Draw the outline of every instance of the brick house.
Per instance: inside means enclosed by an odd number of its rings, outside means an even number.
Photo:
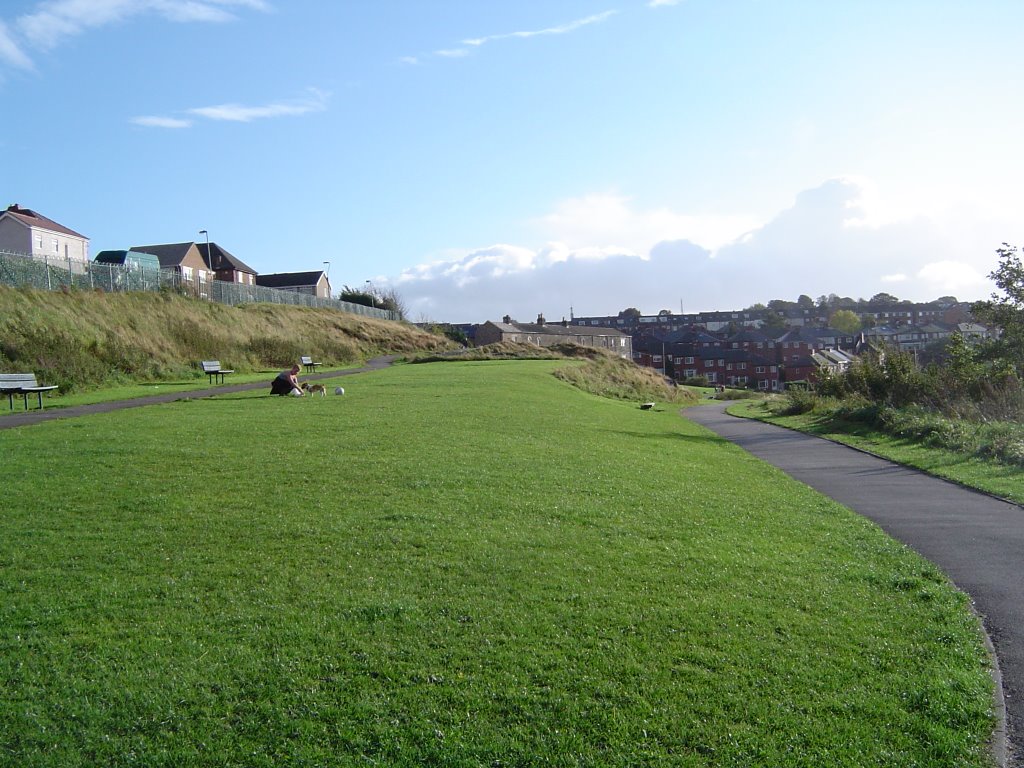
[[[200,296],[208,297],[207,283],[215,279],[215,274],[209,267],[196,242],[134,246],[129,250],[155,255],[158,259],[162,270],[172,270],[179,274],[183,282],[193,285]]]

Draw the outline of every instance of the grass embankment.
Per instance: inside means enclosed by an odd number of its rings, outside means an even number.
[[[292,399],[253,393],[190,401],[0,432],[4,497],[14,500],[0,520],[0,763],[22,766],[526,765],[621,766],[985,766],[992,690],[978,626],[964,599],[935,568],[867,522],[674,414],[586,395],[549,375],[558,362],[485,362],[411,366],[345,379],[345,397]]]
[[[0,287],[0,372],[35,372],[42,381],[60,386],[60,394],[142,382],[205,380],[197,364],[202,359],[215,359],[242,375],[282,368],[308,354],[330,367],[346,367],[371,356],[392,352],[408,353],[450,347],[448,340],[410,325],[368,318],[334,310],[267,304],[228,306],[167,293],[106,293],[90,291],[50,292]]]
[[[890,460],[1024,505],[1024,474],[1019,463],[1001,462],[994,459],[974,441],[966,441],[964,448],[959,450],[945,447],[913,431],[903,435],[886,432],[862,421],[842,418],[840,410],[826,409],[797,414],[785,414],[782,402],[778,400],[764,400],[729,406],[729,413],[758,419],[853,446]],[[965,435],[978,433],[980,426],[961,423],[958,431]],[[958,430],[957,422],[945,420],[951,430]]]
[[[573,360],[574,364],[558,366],[554,371],[555,376],[586,392],[613,399],[682,405],[692,405],[700,400],[700,392],[692,388],[669,385],[665,377],[648,367],[638,366],[631,361],[607,350],[568,343],[544,347],[522,343],[504,342],[435,354],[429,353],[410,358],[410,363],[474,361],[519,359]]]

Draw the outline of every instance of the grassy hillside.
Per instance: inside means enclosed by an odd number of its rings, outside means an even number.
[[[78,766],[274,766],[287,765],[880,767],[989,766],[983,745],[992,725],[987,658],[966,600],[933,566],[868,522],[665,408],[651,410],[585,393],[550,375],[563,361],[485,361],[407,366],[344,378],[345,397],[275,398],[260,390],[0,431],[1,477],[9,504],[0,524],[0,764],[30,768]]]
[[[106,293],[89,291],[51,292],[0,287],[0,372],[34,372],[47,382],[59,385],[64,393],[127,381],[154,381],[196,375],[196,361],[217,358],[226,366],[243,373],[281,367],[308,354],[329,365],[345,365],[376,354],[441,349],[451,345],[446,339],[405,324],[367,318],[333,310],[266,304],[227,306],[166,293]]]

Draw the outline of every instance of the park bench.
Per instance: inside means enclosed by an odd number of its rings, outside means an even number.
[[[211,384],[216,383],[224,383],[224,377],[228,374],[234,373],[235,370],[223,369],[219,360],[207,360],[201,362],[203,372],[208,375]]]
[[[311,356],[302,356],[300,359],[301,364],[305,367],[307,373],[311,372],[315,373],[316,367],[323,364],[319,362],[314,362]]]
[[[9,408],[13,411],[13,399],[15,395],[22,395],[25,409],[28,410],[28,396],[33,393],[37,394],[39,410],[43,410],[42,393],[57,389],[56,385],[43,386],[39,385],[34,373],[24,373],[8,374],[0,374],[0,393],[8,395],[9,401]]]

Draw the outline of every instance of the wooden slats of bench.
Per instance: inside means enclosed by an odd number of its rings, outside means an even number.
[[[234,370],[227,369],[223,369],[219,360],[208,360],[206,361],[201,361],[201,365],[203,372],[207,374],[211,384],[215,383],[224,383],[224,379],[225,375],[234,373]]]
[[[16,373],[14,374],[0,374],[0,394],[6,394],[9,399],[9,409],[13,411],[13,399],[15,395],[22,395],[25,409],[28,410],[28,398],[30,394],[37,394],[38,409],[43,410],[42,394],[59,388],[55,385],[39,385],[35,373]]]

